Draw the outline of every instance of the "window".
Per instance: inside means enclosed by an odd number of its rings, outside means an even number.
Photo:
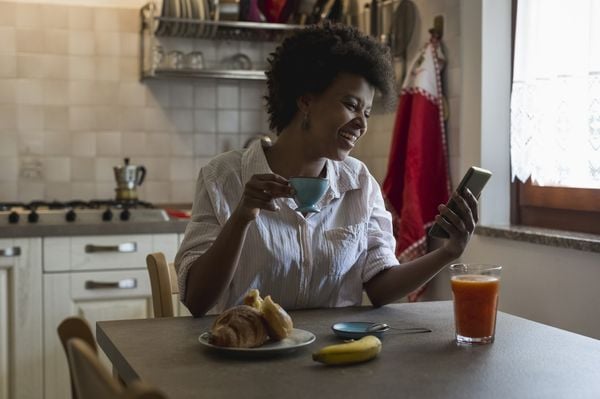
[[[575,0],[567,2],[555,0],[518,0],[516,11],[511,109],[511,167],[513,179],[513,194],[512,223],[600,234],[600,49],[600,25],[594,22],[600,20],[600,2],[592,0]]]

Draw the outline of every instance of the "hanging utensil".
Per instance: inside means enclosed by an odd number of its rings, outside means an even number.
[[[392,55],[396,58],[400,58],[401,63],[400,85],[403,81],[406,73],[407,55],[407,49],[410,43],[414,31],[417,11],[415,4],[410,0],[402,0],[395,11],[394,20],[391,26],[390,36],[391,40]]]

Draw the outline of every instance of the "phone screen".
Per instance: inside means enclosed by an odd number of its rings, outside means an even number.
[[[485,169],[473,166],[472,165],[465,174],[456,191],[460,194],[467,187],[476,198],[479,198],[484,187],[491,177],[492,173]],[[436,222],[429,231],[429,235],[433,237],[444,238],[449,238],[448,233],[440,226]],[[447,205],[452,210],[456,210],[455,205],[451,198]]]

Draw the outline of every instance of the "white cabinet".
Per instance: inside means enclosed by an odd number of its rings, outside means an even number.
[[[42,349],[42,245],[40,237],[30,239],[0,239],[0,399],[19,399],[40,398],[43,394],[43,371],[41,359]]]
[[[178,234],[159,234],[153,235],[93,236],[75,237],[56,237],[44,239],[44,274],[43,278],[44,296],[44,391],[46,399],[68,398],[70,394],[68,368],[64,352],[57,335],[56,328],[63,319],[73,315],[86,318],[95,334],[95,325],[96,321],[141,318],[152,317],[151,290],[145,260],[146,255],[151,252],[162,251],[168,259],[174,259],[178,244]]]

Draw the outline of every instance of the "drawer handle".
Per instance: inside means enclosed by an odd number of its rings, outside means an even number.
[[[137,288],[137,279],[133,278],[124,279],[119,281],[111,282],[104,282],[89,280],[85,282],[85,288],[90,290],[97,289],[133,289]]]
[[[21,255],[21,248],[17,246],[13,247],[10,247],[2,249],[0,249],[0,257],[16,257]]]
[[[87,244],[85,247],[85,253],[111,252],[126,253],[130,253],[137,252],[137,243],[133,242],[127,242],[129,243],[124,243],[117,245],[101,245]]]

